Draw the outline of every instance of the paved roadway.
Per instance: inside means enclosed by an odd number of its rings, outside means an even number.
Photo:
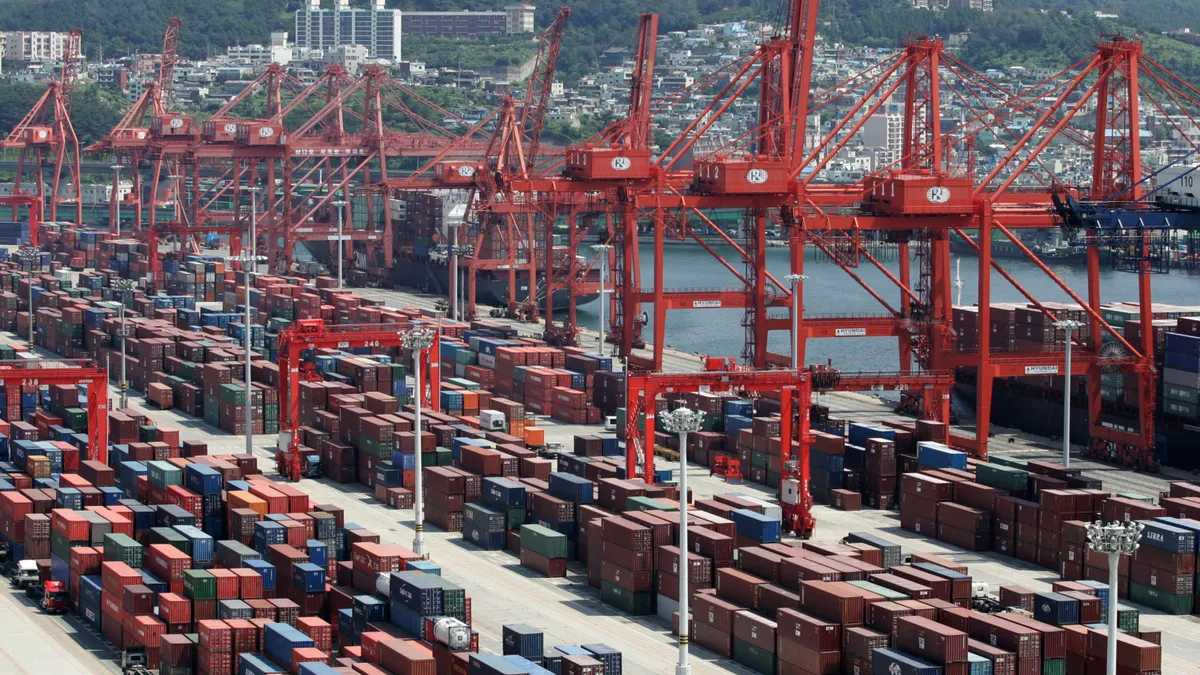
[[[587,586],[584,568],[573,564],[567,579],[542,579],[520,566],[515,558],[505,552],[484,552],[464,543],[460,535],[427,531],[432,559],[444,566],[446,577],[465,587],[473,599],[474,620],[483,647],[497,652],[503,624],[524,622],[546,630],[547,645],[604,641],[625,652],[626,673],[654,675],[671,672],[676,653],[669,624],[656,617],[632,618],[620,614],[600,601],[599,592]],[[73,617],[47,617],[6,586],[0,585],[0,673],[115,673],[114,652]],[[1056,577],[1052,572],[997,554],[967,552],[900,530],[896,512],[867,511],[844,513],[821,506],[816,508],[818,540],[838,540],[849,531],[874,530],[904,545],[906,551],[933,552],[970,565],[974,578],[994,585],[1017,584],[1044,591]],[[299,486],[316,500],[344,506],[347,519],[379,532],[385,542],[412,546],[412,513],[392,510],[376,503],[362,486],[306,480]],[[1166,616],[1152,611],[1143,612],[1145,627],[1164,631],[1164,673],[1200,672],[1193,662],[1200,649],[1200,618]],[[143,411],[158,424],[181,429],[183,438],[208,442],[211,455],[245,451],[245,439],[212,429],[200,420],[176,412],[150,408],[141,396],[130,396],[129,406]],[[1162,477],[1137,474],[1077,459],[1078,464],[1116,490],[1155,494],[1167,484]],[[856,419],[877,420],[895,414],[878,398],[856,394],[825,394],[823,400],[835,414]],[[709,476],[705,467],[689,466],[689,484],[699,499],[727,491],[771,495],[773,491],[751,484],[730,486]],[[1044,440],[994,429],[998,444],[1014,438],[1004,452],[1033,458],[1056,457],[1056,450]],[[695,674],[730,673],[746,674],[751,671],[700,648],[691,649]],[[433,297],[359,288],[361,295],[383,299],[393,305],[433,307]],[[254,446],[264,472],[273,475],[275,436],[256,436]],[[667,369],[679,372],[700,369],[699,357],[667,350]],[[585,428],[546,421],[549,440],[567,441]],[[522,334],[537,334],[536,326],[519,324]],[[111,388],[113,404],[119,394]]]

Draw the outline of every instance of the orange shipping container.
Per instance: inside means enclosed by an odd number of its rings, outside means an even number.
[[[265,517],[269,511],[267,501],[256,495],[246,491],[231,491],[227,493],[227,501],[230,509],[242,508],[245,509],[250,509]]]
[[[538,427],[526,426],[524,429],[524,437],[527,446],[545,446],[545,429]]]

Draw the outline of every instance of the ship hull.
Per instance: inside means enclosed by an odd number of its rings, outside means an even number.
[[[392,268],[391,280],[395,284],[441,295],[447,295],[449,286],[449,267],[442,265],[431,264],[427,261],[413,260],[398,261]],[[498,274],[489,270],[478,270],[477,275],[475,302],[482,304],[502,307],[508,305],[509,291],[509,280],[507,274]],[[569,293],[565,290],[559,290],[554,293],[553,304],[555,311],[566,311],[569,306]],[[519,300],[524,300],[528,295],[528,284],[518,275],[518,284],[515,297]],[[539,284],[537,295],[539,308],[544,306],[545,300],[544,284]],[[592,294],[577,298],[577,304],[581,305],[595,299],[599,294]]]

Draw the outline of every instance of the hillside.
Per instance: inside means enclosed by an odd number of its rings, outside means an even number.
[[[1200,33],[1200,15],[1194,11],[1194,0],[995,0],[996,11],[987,13],[958,9],[936,12],[911,9],[907,0],[821,0],[822,32],[826,38],[852,44],[896,46],[913,33],[945,35],[970,31],[971,39],[960,57],[976,68],[1012,65],[1066,65],[1088,55],[1101,32],[1146,33],[1154,56],[1187,77],[1200,81],[1200,37],[1171,38],[1154,34],[1196,23],[1192,28]],[[178,16],[185,20],[180,39],[180,53],[193,58],[235,44],[266,41],[271,31],[293,29],[291,16],[302,0],[113,0],[0,0],[0,30],[19,29],[60,30],[81,25],[87,55],[95,59],[101,44],[106,55],[159,50],[167,17]],[[564,3],[572,9],[557,70],[569,82],[593,69],[602,51],[610,46],[631,44],[638,12],[658,11],[661,31],[688,30],[699,22],[755,18],[779,21],[784,0],[564,0],[538,3],[537,24],[544,27]],[[441,40],[429,42],[436,64],[437,59],[459,62],[475,48],[492,51],[479,62],[511,59],[523,50],[494,51],[498,45],[449,44]],[[389,0],[388,6],[411,10],[481,10],[502,7],[501,0]],[[1095,10],[1118,14],[1118,20],[1095,19]],[[421,47],[421,39],[413,39],[413,47]],[[422,57],[406,48],[412,59]]]

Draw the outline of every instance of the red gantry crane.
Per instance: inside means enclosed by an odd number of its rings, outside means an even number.
[[[300,447],[299,377],[302,352],[320,349],[341,349],[375,348],[386,349],[401,347],[403,336],[418,325],[392,324],[368,325],[326,325],[322,319],[303,319],[280,332],[278,358],[281,377],[278,389],[280,406],[283,416],[276,458],[279,473],[295,481],[301,477],[304,451]],[[417,393],[426,409],[437,410],[440,400],[440,332],[435,332],[434,342],[421,356],[423,381],[416,383]]]
[[[5,390],[9,400],[19,399],[21,392],[37,392],[41,386],[70,385],[83,384],[87,386],[88,450],[84,458],[108,464],[108,389],[107,370],[91,360],[38,359],[30,360],[0,361],[0,386]]]
[[[70,116],[75,82],[81,57],[82,28],[72,28],[68,34],[59,77],[49,82],[43,94],[0,144],[0,148],[20,150],[13,188],[13,195],[29,194],[22,187],[28,161],[32,161],[32,175],[36,185],[36,195],[42,204],[48,204],[49,220],[58,220],[58,205],[73,205],[75,222],[82,222],[82,202],[80,194],[80,147]],[[50,195],[45,195],[46,179],[50,181]],[[63,190],[62,181],[65,172],[67,184]]]

